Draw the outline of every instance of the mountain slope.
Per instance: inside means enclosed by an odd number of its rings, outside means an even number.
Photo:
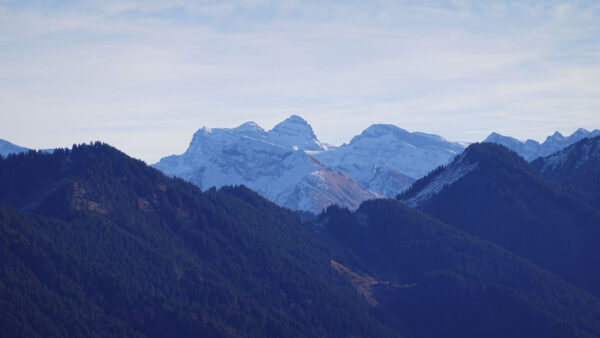
[[[600,135],[592,138],[586,138],[558,152],[546,157],[539,158],[532,162],[532,168],[547,180],[559,186],[562,190],[583,200],[600,209]]]
[[[353,281],[356,288],[367,297],[385,319],[400,330],[417,337],[592,337],[600,335],[600,304],[598,299],[523,259],[491,243],[442,223],[397,201],[380,199],[364,202],[356,212],[331,206],[312,227],[317,236],[340,253],[335,262],[339,272]]]
[[[586,204],[561,193],[537,176],[526,161],[513,152],[502,146],[490,143],[472,144],[462,155],[446,167],[441,167],[414,184],[412,188],[398,198],[405,203],[417,207],[448,224],[496,243],[577,285],[595,294],[600,295],[600,246],[600,213]]]
[[[556,131],[553,135],[547,137],[545,141],[541,144],[536,141],[530,139],[526,141],[521,141],[511,137],[501,135],[495,132],[489,135],[483,142],[500,144],[516,152],[528,161],[531,161],[539,157],[544,157],[561,150],[585,138],[592,137],[600,135],[600,130],[588,131],[582,128],[580,128],[568,137],[563,136],[560,132]]]
[[[271,131],[267,132],[251,121],[233,129],[201,129],[195,133],[189,147],[184,154],[168,156],[153,166],[169,175],[180,177],[193,183],[205,190],[214,186],[218,188],[225,185],[244,184],[279,205],[295,210],[306,210],[318,213],[329,204],[337,204],[355,208],[365,199],[374,198],[375,195],[344,174],[329,169],[299,147],[318,148],[322,146],[315,138],[309,125],[298,117],[292,117],[277,126]]]
[[[0,315],[0,335],[5,336],[131,336],[180,337],[204,335],[218,337],[253,336],[396,336],[371,316],[367,305],[330,266],[328,251],[304,230],[294,214],[271,203],[244,187],[202,192],[196,187],[179,179],[172,179],[106,145],[95,144],[56,151],[51,155],[34,151],[0,160],[0,201],[29,211],[25,213],[10,207],[0,207],[0,249],[3,253],[0,272],[0,303],[3,309]]]
[[[447,163],[457,154],[463,151],[464,144],[446,141],[439,136],[415,132],[411,133],[391,125],[373,125],[354,138],[350,143],[336,148],[319,141],[308,123],[299,116],[293,115],[270,130],[266,131],[255,123],[249,122],[235,128],[212,129],[202,128],[196,132],[185,153],[165,157],[153,166],[168,175],[184,178],[205,190],[213,186],[244,184],[279,205],[292,209],[309,211],[317,213],[332,203],[356,209],[362,201],[383,196],[394,196],[409,187],[415,180],[441,164]]]
[[[392,197],[409,187],[414,180],[421,177],[438,166],[448,163],[455,156],[464,150],[464,145],[447,141],[439,136],[415,132],[411,134],[405,130],[392,125],[380,125],[371,126],[355,137],[349,143],[331,151],[315,154],[316,158],[331,168],[344,172],[372,191],[385,196]],[[391,171],[393,175],[386,176],[386,184],[382,184],[377,177],[382,172],[387,173]]]
[[[284,146],[290,149],[298,149],[310,151],[321,151],[328,150],[329,146],[319,141],[313,131],[311,126],[303,119],[297,115],[293,115],[282,122],[278,124],[271,130],[266,133],[266,140],[272,143]]]
[[[29,150],[28,148],[21,147],[5,140],[0,139],[0,156],[4,156],[5,157],[11,154],[25,152]]]

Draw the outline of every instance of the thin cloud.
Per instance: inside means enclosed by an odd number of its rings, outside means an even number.
[[[478,141],[495,129],[522,138],[541,138],[556,129],[595,128],[600,127],[600,99],[597,94],[600,84],[600,6],[595,2],[505,2],[456,1],[452,2],[354,1],[329,2],[267,1],[172,2],[152,1],[100,1],[96,2],[70,2],[59,5],[27,4],[0,4],[0,93],[2,121],[0,137],[31,147],[65,146],[89,136],[113,143],[129,153],[153,162],[186,146],[192,132],[203,125],[227,128],[251,119],[268,128],[291,113],[303,115],[325,142],[342,143],[372,123],[393,123],[407,129],[438,133],[455,140]],[[162,134],[159,146],[151,133]]]

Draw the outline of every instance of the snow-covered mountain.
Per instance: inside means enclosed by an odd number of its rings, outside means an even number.
[[[266,131],[253,122],[247,122],[235,128],[210,129],[205,127],[195,133],[185,154],[165,157],[153,166],[169,175],[181,177],[205,189],[227,185],[244,184],[277,204],[293,209],[318,212],[333,203],[355,209],[364,200],[383,196],[394,197],[409,187],[413,181],[440,165],[447,163],[464,150],[465,145],[448,141],[436,135],[409,132],[391,125],[373,125],[344,145],[338,148],[330,146],[318,140],[310,125],[300,117],[295,115],[276,125],[271,131]]]
[[[568,137],[563,135],[557,131],[552,135],[547,137],[545,141],[542,143],[530,139],[523,141],[510,137],[501,135],[495,132],[490,134],[483,142],[495,143],[503,145],[516,152],[528,161],[531,161],[539,157],[542,157],[550,155],[567,147],[585,138],[592,137],[600,135],[600,130],[587,131],[586,129],[580,128]]]
[[[277,125],[271,130],[266,133],[266,137],[267,141],[276,144],[297,150],[318,151],[330,150],[330,146],[319,141],[314,133],[311,126],[302,118],[296,115],[293,115]]]
[[[309,124],[297,116],[292,116],[276,126],[273,130],[266,132],[254,122],[245,123],[236,128],[209,129],[204,127],[195,133],[187,151],[181,155],[173,155],[162,159],[153,166],[169,175],[181,177],[205,189],[216,186],[244,184],[277,204],[295,210],[304,210],[319,212],[328,205],[335,204],[355,208],[363,201],[377,196],[346,175],[328,168],[303,150],[324,150],[328,148],[317,140]]]
[[[385,196],[394,197],[409,187],[412,182],[439,166],[449,162],[467,146],[463,143],[451,142],[439,136],[417,132],[411,133],[394,125],[376,124],[366,129],[359,135],[354,137],[349,144],[345,144],[334,150],[319,153],[314,156],[328,166],[336,170],[344,172],[372,191]]]
[[[5,140],[0,139],[0,156],[4,156],[5,157],[10,154],[13,153],[19,153],[24,152],[30,150],[27,148],[25,148],[14,144]]]

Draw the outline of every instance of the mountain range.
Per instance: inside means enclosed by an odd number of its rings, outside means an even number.
[[[308,123],[299,116],[294,115],[275,126],[272,130],[266,131],[254,122],[249,122],[234,128],[211,129],[204,126],[195,133],[186,152],[161,159],[154,167],[169,175],[183,178],[205,189],[236,184],[244,184],[279,205],[295,210],[302,210],[318,213],[332,203],[356,209],[364,200],[383,197],[393,197],[409,188],[414,182],[439,166],[449,163],[469,145],[464,142],[451,142],[438,135],[407,131],[392,125],[374,124],[352,139],[349,143],[336,147],[320,141]],[[490,134],[483,142],[501,144],[516,152],[527,160],[549,155],[585,138],[600,134],[599,130],[589,131],[581,128],[567,138],[556,132],[541,144],[532,140],[522,141],[495,133]]]
[[[518,253],[520,249],[494,238],[486,239],[453,221],[449,224],[393,199],[378,199],[364,202],[354,211],[331,205],[313,221],[301,222],[294,213],[271,202],[245,187],[226,187],[204,191],[182,179],[171,178],[109,146],[98,143],[45,153],[33,151],[0,159],[0,249],[4,254],[0,266],[0,336],[78,336],[223,337],[297,336],[302,337],[595,337],[600,335],[600,299],[583,289],[595,292],[594,286],[581,282],[595,276],[596,266],[585,260],[596,224],[570,224],[538,228],[541,244],[527,237],[535,251],[548,244],[555,230],[562,230],[555,237],[572,236],[557,243],[584,245],[563,259],[583,258],[588,271],[573,270],[575,276],[563,276],[560,264],[543,268]],[[537,177],[526,161],[500,145],[474,144],[449,165],[477,164],[453,184],[463,184],[474,171],[491,174],[485,189],[501,186],[508,195],[520,186],[509,184],[515,175],[525,183]],[[534,181],[540,210],[552,210],[554,198],[564,202],[566,197]],[[438,176],[446,167],[415,183],[407,195],[419,189],[429,177]],[[585,205],[581,219],[597,215]],[[574,199],[564,212],[583,205]],[[481,208],[474,201],[461,211]],[[494,234],[495,223],[485,223],[491,228]],[[578,231],[564,232],[570,226]]]
[[[183,178],[205,190],[211,187],[221,187],[227,185],[243,184],[278,204],[294,210],[307,210],[318,212],[330,204],[339,204],[355,208],[364,200],[376,197],[375,193],[367,190],[346,174],[331,169],[319,162],[309,151],[324,151],[329,148],[317,140],[310,126],[302,119],[294,116],[279,124],[267,133],[253,121],[231,129],[214,129],[202,128],[195,133],[185,154],[168,156],[153,166],[169,175]]]
[[[545,141],[542,143],[530,139],[523,141],[508,136],[504,136],[494,132],[489,135],[483,142],[495,143],[500,144],[514,151],[528,161],[531,161],[539,157],[545,157],[563,149],[583,139],[600,135],[600,130],[596,129],[592,131],[580,128],[567,137],[557,131],[553,134],[547,137]]]
[[[204,190],[229,185],[243,184],[281,206],[294,210],[301,210],[318,213],[330,205],[335,204],[355,209],[365,200],[384,197],[393,197],[407,189],[417,180],[439,166],[446,164],[463,151],[468,144],[463,142],[451,142],[438,135],[407,131],[393,125],[377,124],[370,126],[346,144],[336,147],[320,141],[309,124],[299,116],[294,115],[275,126],[272,130],[266,131],[254,122],[247,122],[235,128],[201,128],[194,134],[187,150],[182,155],[171,155],[160,160],[153,166],[168,175],[180,177],[195,184]],[[589,131],[581,128],[567,138],[557,131],[541,144],[532,140],[522,141],[495,133],[490,134],[483,142],[502,144],[528,160],[549,155],[585,138],[600,134],[599,130]],[[30,150],[0,139],[0,156]]]
[[[253,122],[245,123],[235,128],[210,129],[205,127],[195,133],[185,154],[165,157],[153,166],[168,175],[184,178],[205,190],[213,186],[218,188],[225,185],[244,184],[277,204],[291,209],[319,212],[329,205],[336,204],[356,209],[363,200],[385,196],[391,197],[408,188],[413,181],[439,165],[446,163],[463,150],[464,144],[447,141],[439,136],[421,133],[411,133],[391,125],[373,125],[344,145],[335,148],[318,140],[309,124],[299,116],[291,116],[268,132]]]
[[[33,152],[0,159],[0,250],[2,257],[0,264],[0,337],[26,336],[30,337],[67,336],[190,337],[194,336],[225,337],[323,336],[329,333],[339,336],[370,336],[395,337],[399,335],[371,315],[369,307],[354,291],[347,281],[330,267],[328,250],[303,228],[296,215],[265,200],[254,192],[242,187],[202,192],[190,183],[165,177],[162,173],[106,145],[98,143],[57,150],[52,154]]]
[[[530,165],[516,153],[500,145],[489,143],[471,145],[449,165],[437,169],[413,184],[411,188],[400,195],[399,199],[408,205],[417,208],[442,221],[457,228],[497,244],[561,276],[565,279],[595,294],[600,296],[600,246],[600,211],[560,190],[540,177]]]

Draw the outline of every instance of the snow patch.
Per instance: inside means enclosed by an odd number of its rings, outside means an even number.
[[[433,196],[440,192],[445,187],[452,184],[477,168],[478,164],[476,163],[466,163],[463,155],[442,171],[436,176],[435,176],[431,182],[421,189],[412,197],[403,201],[411,207],[418,207],[422,205]]]

